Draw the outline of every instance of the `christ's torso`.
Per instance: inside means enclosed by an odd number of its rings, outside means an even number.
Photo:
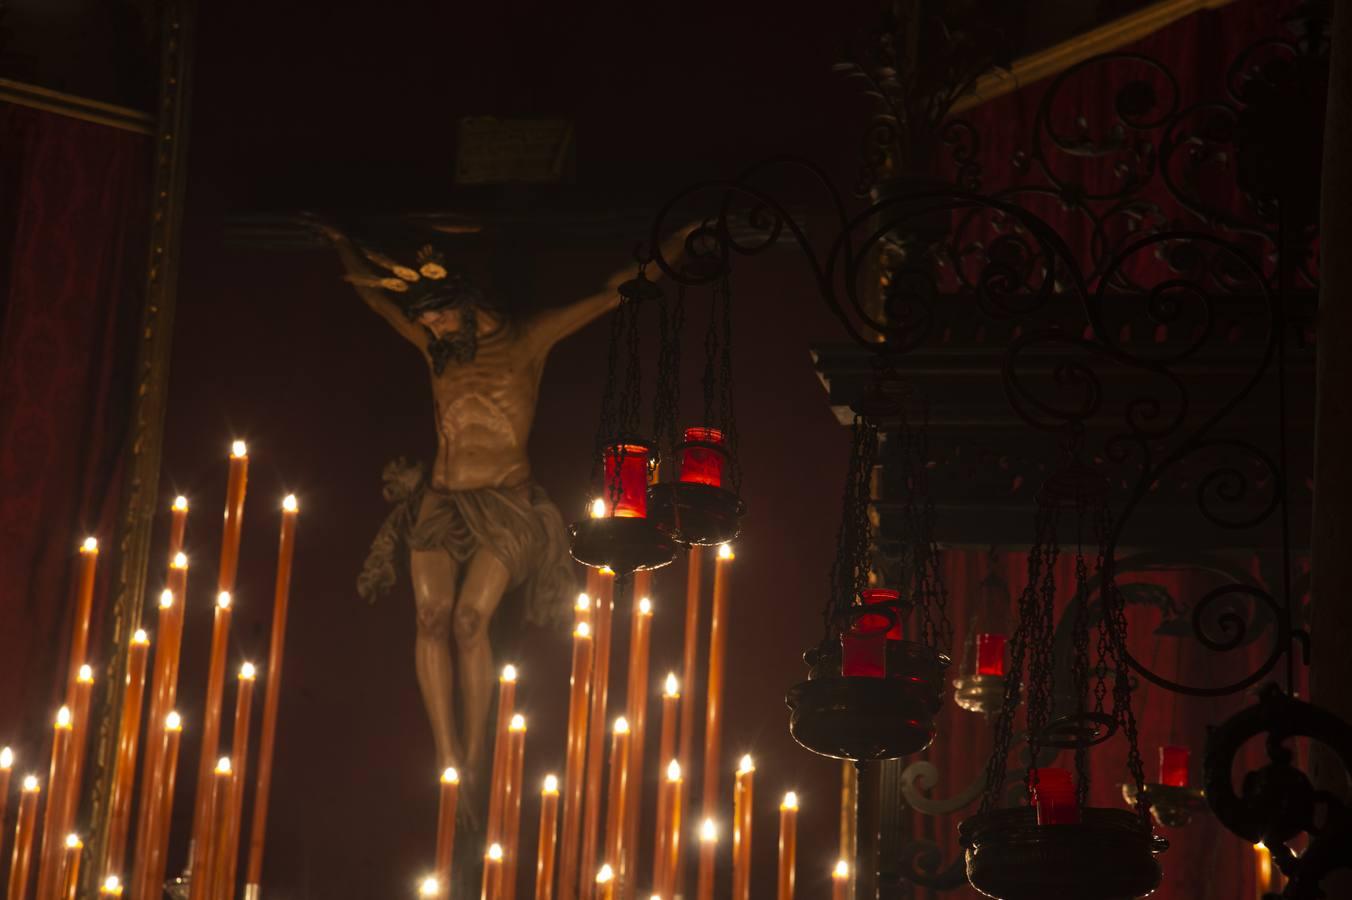
[[[530,478],[527,445],[537,400],[543,361],[528,350],[525,342],[515,339],[510,331],[481,338],[475,359],[462,363],[450,362],[440,376],[432,374],[432,380],[438,448],[431,484],[436,488],[453,491],[518,485]]]

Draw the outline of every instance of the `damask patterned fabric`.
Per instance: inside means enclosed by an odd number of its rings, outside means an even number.
[[[144,279],[146,219],[151,156],[150,137],[43,111],[0,103],[0,397],[0,623],[0,717],[6,742],[35,760],[60,692],[78,545],[87,533],[100,537],[103,549],[94,617],[93,665],[99,673],[105,641],[99,639],[106,589],[119,561],[113,547],[134,376],[137,325]]]

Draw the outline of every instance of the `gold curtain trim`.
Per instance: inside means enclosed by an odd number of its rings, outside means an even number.
[[[1223,7],[1234,0],[1164,0],[1086,32],[1072,39],[1017,60],[1009,71],[994,70],[979,78],[972,92],[957,100],[952,112],[958,112],[981,104],[1048,77],[1053,76],[1091,57],[1113,51],[1145,37],[1195,12]]]
[[[146,112],[60,92],[21,82],[0,78],[0,100],[17,105],[51,112],[74,119],[108,126],[131,132],[149,135],[153,134],[155,127],[155,117]]]

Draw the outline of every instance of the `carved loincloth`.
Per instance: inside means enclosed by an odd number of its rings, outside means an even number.
[[[443,491],[426,484],[421,466],[398,460],[386,467],[384,495],[396,505],[375,536],[356,584],[359,595],[371,603],[388,592],[397,582],[396,558],[401,545],[409,551],[444,551],[462,565],[484,548],[500,560],[509,572],[509,590],[524,586],[523,599],[526,621],[548,626],[568,619],[577,589],[562,516],[541,487],[532,481],[512,488],[486,488],[458,491]]]

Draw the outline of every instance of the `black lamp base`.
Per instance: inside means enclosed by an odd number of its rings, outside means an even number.
[[[704,484],[685,482],[659,482],[648,487],[649,516],[667,528],[676,542],[684,546],[696,545],[707,546],[725,543],[735,539],[740,533],[740,521],[745,512],[745,505],[736,494],[724,489]]]
[[[674,561],[676,550],[674,542],[651,519],[609,516],[580,521],[570,526],[571,552],[573,558],[584,565],[595,568],[609,568],[618,573],[657,569]]]

